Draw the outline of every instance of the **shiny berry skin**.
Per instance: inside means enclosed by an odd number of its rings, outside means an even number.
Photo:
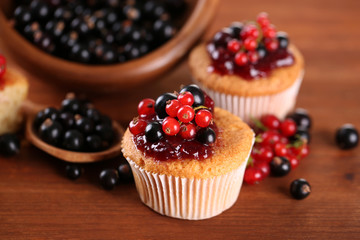
[[[129,164],[127,163],[122,163],[118,166],[117,170],[118,172],[119,180],[122,182],[128,182],[133,181],[133,176],[131,168]]]
[[[75,180],[79,178],[81,176],[82,172],[82,170],[80,166],[79,165],[71,164],[70,165],[66,165],[65,172],[66,170],[66,177],[71,180]]]
[[[85,140],[86,150],[92,152],[96,152],[101,150],[103,146],[103,141],[100,136],[96,135],[88,135]]]
[[[63,142],[63,147],[66,149],[74,151],[79,151],[83,149],[84,145],[84,137],[82,133],[77,130],[73,130],[73,129],[65,132]]]
[[[337,146],[342,149],[346,150],[354,148],[358,145],[359,140],[359,136],[358,132],[353,125],[349,124],[346,124],[344,125],[336,131],[336,135],[335,138]]]
[[[265,28],[265,27],[269,26],[270,22],[268,18],[268,14],[264,12],[263,12],[258,15],[256,20],[257,22],[261,27],[261,28]]]
[[[179,100],[175,99],[171,100],[169,100],[166,105],[166,113],[171,117],[177,117],[177,113],[179,109],[182,105]]]
[[[264,45],[263,44],[259,44],[259,45],[256,51],[257,51],[258,55],[260,59],[265,57],[267,53],[267,51]]]
[[[216,33],[213,38],[213,42],[214,42],[216,46],[226,46],[226,43],[230,41],[232,37],[230,31],[229,32],[225,31],[220,31]]]
[[[92,108],[88,108],[87,110],[86,108],[85,116],[87,117],[96,123],[100,122],[101,120],[101,113],[96,109]]]
[[[102,187],[106,190],[111,190],[115,187],[118,182],[119,177],[118,175],[118,171],[114,169],[105,169],[101,171],[99,177],[99,181]]]
[[[244,181],[248,184],[252,185],[259,182],[263,179],[263,172],[257,167],[247,167],[244,174]]]
[[[163,122],[162,125],[162,129],[165,134],[171,136],[175,136],[180,130],[180,125],[179,123],[175,118],[171,117],[166,117]]]
[[[138,114],[141,115],[147,115],[147,116],[155,113],[155,109],[154,108],[155,104],[155,100],[148,98],[146,98],[139,102],[138,107]]]
[[[208,108],[209,111],[213,113],[215,105],[214,101],[207,95],[205,93],[205,101],[204,106]]]
[[[170,93],[166,93],[161,95],[156,99],[155,106],[155,111],[160,119],[166,118],[165,117],[169,115],[166,112],[166,105],[169,100],[177,99],[177,96],[174,94]]]
[[[289,155],[289,154],[285,157],[287,157],[290,163],[291,167],[291,169],[294,169],[298,167],[299,163],[299,159],[294,155]]]
[[[259,58],[259,55],[257,51],[251,51],[247,53],[248,58],[250,63],[254,64],[258,62]]]
[[[179,131],[180,136],[184,139],[191,140],[195,138],[196,136],[196,126],[192,123],[185,123],[180,126],[180,133]]]
[[[287,175],[291,170],[291,165],[288,159],[284,157],[274,157],[270,164],[271,175],[277,177],[281,177]]]
[[[52,120],[48,118],[42,123],[39,129],[39,135],[41,139],[47,143],[51,144],[56,146],[59,145],[62,140],[63,131],[63,127],[62,126],[59,122],[55,121],[52,121]]]
[[[283,136],[288,137],[292,136],[296,133],[297,129],[296,124],[292,119],[285,119],[282,123],[281,121],[280,129]]]
[[[214,130],[209,127],[205,128],[202,128],[197,132],[196,139],[200,142],[204,144],[211,144],[215,142],[216,138],[216,134]]]
[[[297,148],[293,147],[290,148],[290,152],[297,157],[301,159],[304,158],[309,155],[310,151],[310,149],[308,144],[303,144],[303,145]]]
[[[195,116],[195,121],[198,126],[204,128],[209,126],[212,120],[212,116],[211,112],[205,109],[202,109],[198,111]]]
[[[34,120],[34,125],[35,129],[38,129],[43,122],[48,118],[52,120],[56,120],[59,113],[59,111],[58,110],[52,107],[49,107],[37,113]]]
[[[266,39],[265,43],[264,41],[265,47],[266,49],[271,52],[277,50],[279,45],[277,39]]]
[[[266,27],[263,30],[263,35],[265,38],[269,38],[271,39],[276,37],[276,31],[274,27],[270,26]]]
[[[10,157],[15,155],[19,153],[20,151],[20,143],[19,138],[14,134],[8,133],[0,136],[0,155],[7,157]]]
[[[279,43],[279,48],[285,49],[287,48],[289,44],[289,40],[287,34],[284,32],[278,32],[276,38],[277,36],[277,39]]]
[[[236,54],[234,59],[236,64],[239,66],[243,66],[247,64],[248,63],[248,59],[247,54],[243,52],[240,52]]]
[[[69,129],[73,127],[75,123],[75,119],[73,114],[69,112],[62,112],[64,113],[60,113],[58,121],[61,123],[64,128],[65,129]]]
[[[231,34],[233,38],[239,39],[240,38],[240,34],[244,26],[244,24],[240,22],[233,22],[229,27],[230,31],[231,29]]]
[[[164,134],[162,130],[162,125],[158,122],[150,122],[152,123],[148,123],[145,129],[145,134],[146,140],[153,143],[159,141],[162,137],[163,139]]]
[[[129,130],[133,135],[137,135],[144,132],[147,125],[147,122],[145,120],[137,118],[134,118],[129,124]]]
[[[261,145],[264,146],[273,146],[280,141],[281,137],[279,133],[273,130],[269,130],[267,131],[266,131],[260,135],[262,140]]]
[[[107,142],[110,143],[113,141],[114,137],[114,130],[111,125],[104,123],[102,123],[95,126],[95,131],[94,133],[100,136],[102,140]]]
[[[67,98],[62,101],[61,107],[61,111],[64,112],[70,112],[75,114],[79,112],[81,107],[81,104],[79,100],[74,98]]]
[[[279,142],[275,144],[274,149],[275,155],[278,156],[282,157],[287,155],[288,154],[288,150],[286,146],[287,145]]]
[[[189,106],[181,106],[178,111],[177,116],[180,122],[187,123],[193,120],[194,119],[195,113],[193,108]]]
[[[195,106],[204,105],[205,98],[204,95],[203,91],[200,88],[200,87],[195,84],[190,84],[192,85],[188,85],[181,89],[180,93],[186,92],[186,91],[191,93],[193,95],[194,99],[194,104]]]
[[[256,39],[250,38],[246,38],[244,41],[244,46],[246,50],[251,51],[255,50],[257,48],[257,44]]]
[[[274,157],[274,153],[271,147],[267,146],[261,146],[253,148],[252,153],[252,155],[255,160],[262,161],[269,163],[273,158]]]
[[[301,128],[297,128],[297,130],[295,134],[296,135],[291,136],[290,139],[291,141],[295,141],[300,140],[307,143],[310,143],[311,137],[309,131],[305,129]]]
[[[228,50],[234,53],[236,53],[241,49],[242,45],[240,41],[236,39],[232,39],[232,40],[228,42],[227,47]]]
[[[262,178],[263,178],[267,177],[270,173],[270,167],[268,162],[262,161],[254,161],[254,167],[255,167],[261,170],[262,174]]]
[[[185,105],[192,106],[194,102],[194,98],[192,94],[189,92],[185,92],[187,91],[180,93],[178,96],[178,101],[183,105]]]
[[[281,124],[279,119],[274,115],[268,114],[264,115],[260,118],[261,123],[268,129],[272,130],[276,130],[279,129],[280,125]]]
[[[242,38],[243,39],[250,38],[254,38],[254,39],[258,38],[259,34],[259,32],[256,26],[252,24],[247,24],[249,25],[245,25],[245,26],[241,32],[240,34]]]
[[[298,128],[309,129],[311,128],[312,122],[312,121],[308,113],[305,109],[298,108],[292,113],[287,116],[287,118],[290,118],[294,120]]]
[[[6,60],[4,56],[0,54],[0,79],[3,77],[6,71]]]
[[[93,132],[94,130],[94,122],[90,119],[86,117],[82,117],[78,115],[76,115],[75,118],[76,120],[75,125],[78,130],[84,134],[89,134]]]
[[[311,192],[311,187],[309,183],[304,179],[297,179],[293,181],[290,186],[290,192],[292,196],[296,199],[300,200],[306,198]]]

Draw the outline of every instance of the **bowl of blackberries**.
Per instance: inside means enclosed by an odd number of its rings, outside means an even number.
[[[2,49],[15,62],[29,73],[50,83],[60,84],[81,90],[100,91],[111,91],[127,89],[157,78],[173,67],[189,50],[201,36],[215,13],[218,0],[119,0],[1,0],[0,5],[0,42]]]

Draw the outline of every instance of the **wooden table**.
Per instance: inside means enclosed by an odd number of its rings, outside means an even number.
[[[63,170],[64,163],[49,156],[24,142],[20,155],[10,159],[0,158],[0,239],[206,239],[360,239],[360,148],[350,151],[342,151],[337,149],[333,141],[336,128],[346,122],[354,123],[360,130],[360,27],[360,0],[324,0],[282,1],[223,0],[215,20],[204,38],[209,38],[217,30],[234,20],[253,19],[257,13],[264,10],[269,12],[271,20],[280,29],[288,32],[292,41],[300,48],[306,58],[306,74],[296,106],[308,109],[314,121],[310,156],[303,160],[297,169],[284,178],[269,178],[255,186],[244,185],[238,200],[231,209],[212,219],[200,221],[184,221],[161,216],[149,209],[140,202],[134,184],[122,184],[112,191],[102,190],[97,181],[97,173],[105,166],[119,163],[123,159],[118,159],[98,165],[92,164],[85,166],[86,171],[83,177],[74,182],[65,178]],[[155,83],[132,92],[110,95],[90,95],[97,106],[124,125],[136,114],[136,104],[142,97],[155,97],[163,92],[178,88],[180,84],[190,83],[190,75],[185,60],[171,72]],[[68,89],[60,89],[31,78],[30,100],[58,105]],[[313,191],[307,199],[300,201],[291,198],[288,190],[291,181],[300,177],[305,178],[311,183]]]

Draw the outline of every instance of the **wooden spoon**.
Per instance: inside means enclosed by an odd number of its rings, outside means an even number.
[[[26,129],[25,133],[27,140],[31,142],[35,146],[45,152],[59,159],[69,162],[80,163],[84,163],[95,162],[115,157],[121,154],[121,139],[124,133],[123,128],[115,121],[113,121],[113,128],[116,133],[115,141],[111,147],[106,150],[98,152],[77,152],[66,150],[50,145],[45,142],[41,140],[35,132],[33,127],[33,123],[36,113],[47,107],[36,104],[28,100],[23,102],[22,108],[23,112],[27,115],[26,125]]]

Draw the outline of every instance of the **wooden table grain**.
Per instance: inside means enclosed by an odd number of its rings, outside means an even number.
[[[277,28],[288,32],[292,41],[300,48],[306,58],[306,70],[305,77],[296,106],[308,109],[314,121],[310,155],[302,161],[297,169],[284,178],[269,178],[255,186],[244,185],[237,201],[233,207],[222,214],[209,220],[195,221],[178,220],[159,215],[143,205],[138,197],[134,184],[122,184],[112,191],[103,191],[96,180],[101,167],[115,165],[123,160],[119,158],[99,165],[91,164],[85,166],[86,171],[82,177],[74,182],[64,178],[64,163],[51,157],[23,141],[21,154],[13,158],[0,158],[0,239],[207,239],[360,239],[360,147],[350,151],[339,151],[334,144],[334,134],[337,127],[348,122],[355,124],[360,130],[360,13],[360,0],[305,0],[301,1],[231,0],[222,0],[216,18],[204,37],[209,38],[217,30],[235,20],[253,19],[259,11],[267,11]],[[185,60],[157,82],[132,91],[109,95],[93,94],[89,96],[98,107],[125,126],[136,113],[136,104],[142,97],[155,97],[163,92],[172,90],[192,81]],[[31,85],[29,98],[34,101],[58,106],[68,89],[61,89],[30,77]],[[305,178],[311,183],[313,192],[307,199],[300,201],[291,198],[289,192],[290,181],[300,177]]]

